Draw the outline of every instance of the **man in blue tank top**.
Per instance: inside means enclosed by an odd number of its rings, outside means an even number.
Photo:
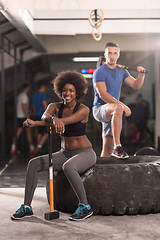
[[[104,55],[106,59],[106,63],[101,66],[97,68],[93,75],[93,86],[95,94],[94,98],[93,107],[93,115],[96,120],[102,123],[102,131],[103,145],[101,155],[102,157],[111,155],[121,159],[124,159],[129,157],[122,147],[120,140],[120,136],[122,127],[122,117],[124,112],[126,117],[130,116],[131,112],[130,108],[120,101],[119,100],[120,96],[121,88],[123,82],[129,86],[135,89],[140,89],[143,84],[145,76],[144,68],[140,66],[137,67],[138,75],[136,79],[130,75],[128,71],[124,69],[116,67],[117,61],[120,55],[120,51],[119,47],[117,43],[110,42],[106,44],[105,51]]]
[[[32,100],[33,104],[33,108],[35,115],[35,120],[40,121],[43,114],[47,107],[47,96],[45,92],[46,88],[46,87],[45,83],[41,82],[38,85],[38,91],[33,95]],[[44,127],[38,127],[37,144],[37,148],[38,154],[43,154],[43,146],[46,141],[48,137],[47,130],[47,128],[43,126]]]

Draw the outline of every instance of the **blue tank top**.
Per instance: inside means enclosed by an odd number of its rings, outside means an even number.
[[[86,123],[78,122],[76,123],[65,125],[65,131],[66,132],[62,133],[62,136],[72,137],[77,136],[82,136],[86,134]],[[64,103],[63,103],[60,108],[58,114],[58,118],[62,118],[63,111],[64,107]],[[80,105],[80,104],[81,103],[77,102],[73,110],[73,113],[75,113],[78,109]]]

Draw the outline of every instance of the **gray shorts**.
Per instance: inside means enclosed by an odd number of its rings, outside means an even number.
[[[95,119],[96,121],[97,119],[97,121],[102,123],[102,137],[109,135],[112,136],[111,122],[108,118],[106,114],[106,108],[107,104],[105,104],[103,105],[97,106],[93,108],[93,115]]]

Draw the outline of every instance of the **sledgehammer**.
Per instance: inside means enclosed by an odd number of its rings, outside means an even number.
[[[50,212],[48,212],[44,214],[44,218],[47,220],[51,220],[59,218],[59,212],[54,209],[54,199],[53,182],[53,170],[54,172],[52,157],[52,128],[50,125],[49,130],[48,136],[49,142],[49,181],[50,197]]]

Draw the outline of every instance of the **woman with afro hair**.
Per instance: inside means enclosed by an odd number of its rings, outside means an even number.
[[[87,91],[87,81],[81,74],[75,71],[67,71],[59,73],[53,81],[54,90],[58,97],[59,97],[64,101],[49,104],[42,117],[42,121],[33,121],[29,118],[24,122],[24,126],[32,127],[35,126],[55,126],[55,131],[61,135],[61,150],[52,154],[54,170],[57,171],[63,170],[79,201],[78,209],[70,216],[69,220],[82,220],[90,217],[93,213],[91,207],[88,203],[84,186],[80,175],[95,164],[97,158],[90,142],[86,136],[86,125],[89,115],[89,108],[81,102]],[[48,170],[49,167],[48,154],[33,158],[29,161],[27,170],[25,192],[24,202],[11,218],[12,219],[20,219],[26,216],[32,216],[33,214],[31,204],[38,179],[38,172]]]

